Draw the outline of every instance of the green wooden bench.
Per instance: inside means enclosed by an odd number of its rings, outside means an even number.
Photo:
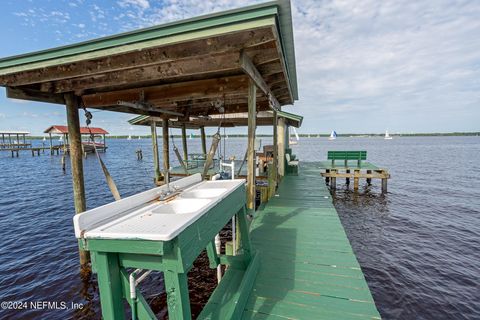
[[[348,160],[357,160],[357,164],[359,168],[361,166],[361,162],[362,160],[366,160],[367,155],[367,151],[328,151],[328,160],[332,160],[332,166],[335,166],[335,161],[338,160],[344,160],[345,167],[349,166],[348,165]]]

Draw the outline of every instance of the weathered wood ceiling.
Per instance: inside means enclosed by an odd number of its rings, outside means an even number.
[[[123,53],[35,69],[0,75],[0,85],[8,87],[7,93],[10,97],[57,103],[63,103],[63,93],[74,92],[81,97],[85,106],[91,108],[156,116],[166,115],[157,109],[180,112],[186,116],[218,114],[218,102],[224,107],[227,114],[247,111],[247,92],[249,77],[245,71],[244,56],[249,58],[270,91],[280,105],[292,104],[294,99],[290,87],[280,40],[274,25],[239,31],[215,36]],[[257,105],[258,110],[268,110],[269,106],[268,99],[262,90],[258,90]],[[118,105],[119,100],[137,104],[135,106]]]

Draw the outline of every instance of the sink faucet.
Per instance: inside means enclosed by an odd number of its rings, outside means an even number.
[[[164,173],[165,181],[167,186],[166,190],[161,192],[160,196],[160,200],[166,200],[171,198],[179,194],[181,191],[179,186],[174,184],[172,187],[174,188],[172,190],[170,187],[170,174],[169,170],[166,170]]]

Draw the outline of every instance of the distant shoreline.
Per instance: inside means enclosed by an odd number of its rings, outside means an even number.
[[[390,134],[390,136],[395,137],[428,137],[461,136],[480,136],[480,132],[452,132],[450,133],[406,133]],[[354,137],[361,138],[380,137],[384,137],[384,133],[357,134],[351,133],[344,134],[337,134],[337,137]],[[299,134],[298,133],[299,137],[307,138],[309,137],[314,138],[318,137],[323,138],[329,137],[329,134],[322,134],[312,133],[310,134]],[[110,139],[127,139],[129,135],[108,135],[107,138]],[[245,138],[249,135],[245,134],[228,134],[228,138]],[[131,140],[135,140],[139,137],[142,139],[149,139],[152,137],[149,135],[134,135]],[[30,136],[27,138],[35,140],[39,140],[43,139],[43,136]],[[257,134],[256,137],[272,137],[272,134]],[[191,135],[191,138],[200,138],[200,134]],[[174,135],[174,138],[181,138],[181,135]],[[206,136],[210,137],[213,135],[208,135]]]

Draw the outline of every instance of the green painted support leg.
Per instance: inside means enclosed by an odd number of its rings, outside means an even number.
[[[252,254],[252,250],[250,241],[249,237],[248,226],[246,215],[246,209],[244,206],[239,212],[237,215],[238,219],[239,230],[240,232],[241,246],[243,250],[243,254],[245,258],[245,260],[249,262],[251,259]]]
[[[101,303],[102,315],[103,319],[108,320],[110,319],[115,320],[120,320],[125,319],[125,312],[122,300],[122,288],[120,268],[118,258],[118,254],[114,253],[95,252],[95,257]]]
[[[188,284],[188,279],[186,273],[179,273],[172,271],[165,271],[164,276],[165,286],[167,295],[168,313],[169,319],[174,320],[186,320],[191,319],[191,313],[189,297]]]
[[[219,259],[217,254],[214,240],[213,240],[209,242],[206,249],[209,260],[209,267],[212,269],[216,269],[219,264]]]

